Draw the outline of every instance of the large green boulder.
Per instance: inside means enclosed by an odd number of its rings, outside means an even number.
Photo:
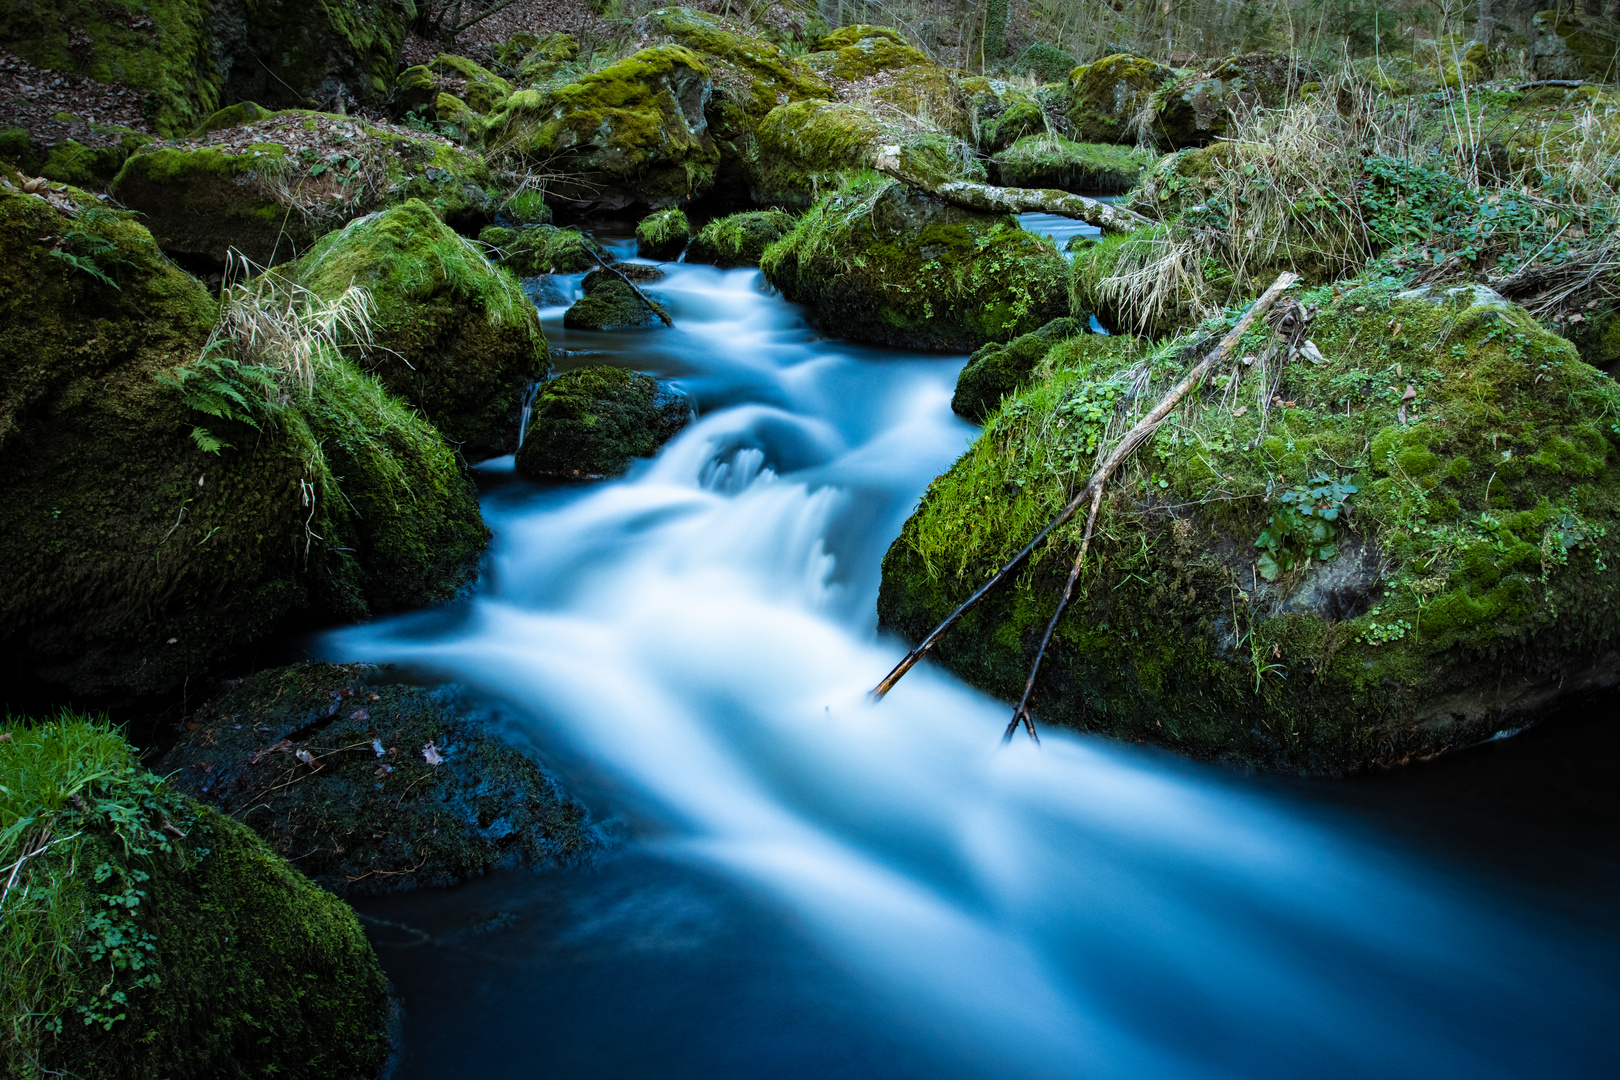
[[[0,7],[0,46],[41,67],[125,85],[142,96],[156,131],[165,136],[183,135],[223,104],[247,100],[285,107],[336,107],[348,103],[379,106],[390,94],[398,52],[415,9],[410,0],[319,0],[216,4],[201,0],[165,0],[159,4],[132,0],[63,0],[47,4],[34,0]]]
[[[792,230],[795,220],[793,216],[781,210],[743,211],[715,219],[706,224],[691,243],[687,257],[689,262],[707,263],[723,268],[734,268],[759,265],[765,249]]]
[[[547,190],[554,200],[580,207],[616,209],[636,205],[658,208],[681,205],[711,188],[720,154],[709,131],[704,106],[710,90],[710,68],[697,54],[682,46],[666,45],[643,50],[570,83],[550,89],[525,89],[512,94],[488,121],[485,135],[492,154],[522,167],[541,166],[558,176]]]
[[[1114,54],[1077,68],[1069,76],[1067,90],[1067,118],[1079,141],[1133,144],[1158,138],[1155,96],[1160,89],[1176,78],[1173,70],[1156,62],[1127,54]]]
[[[260,325],[267,355],[256,358],[232,336],[203,354],[221,309],[202,284],[166,260],[146,228],[72,188],[35,195],[0,189],[0,624],[0,648],[9,670],[83,694],[155,694],[207,675],[287,625],[352,618],[448,599],[471,585],[488,533],[455,455],[431,426],[310,332],[311,315],[290,323],[274,316],[288,307],[262,291],[231,289],[232,326]],[[300,360],[299,340],[312,345]]]
[[[1033,696],[1041,721],[1158,744],[1198,757],[1293,771],[1342,772],[1458,748],[1537,720],[1563,701],[1615,680],[1620,623],[1613,566],[1620,565],[1620,390],[1524,311],[1481,286],[1406,289],[1404,279],[1370,278],[1306,292],[1311,346],[1293,360],[1258,340],[1245,347],[1254,360],[1222,369],[1111,479],[1075,599],[1058,625]],[[1000,405],[971,450],[933,484],[886,557],[879,603],[880,624],[916,641],[978,587],[1055,513],[1123,430],[1150,409],[1224,329],[1216,326],[1142,355],[1095,353],[1060,343],[1041,364],[1046,375]],[[977,687],[1016,700],[1081,540],[1079,519],[1038,552],[1027,570],[966,615],[931,654]]]
[[[1203,145],[1227,132],[1236,116],[1249,110],[1282,106],[1305,85],[1320,77],[1285,54],[1253,53],[1225,58],[1207,72],[1181,77],[1155,99],[1153,133],[1160,146],[1169,149]]]
[[[1019,228],[1015,218],[961,209],[886,178],[870,175],[819,201],[798,222],[793,231],[765,251],[761,264],[766,280],[790,301],[814,306],[821,329],[830,334],[904,348],[965,352],[991,341],[1003,341],[1037,328],[1069,311],[1064,286],[1068,266],[1049,241]]]
[[[246,822],[277,852],[299,857],[298,868],[318,884],[341,897],[460,882],[498,867],[576,862],[600,846],[581,806],[569,798],[524,754],[501,737],[496,718],[468,704],[454,687],[432,689],[405,684],[387,668],[308,663],[256,673],[189,718],[181,738],[157,766],[175,788]]]
[[[537,396],[523,444],[516,456],[516,468],[527,477],[545,480],[586,480],[623,474],[634,458],[651,456],[690,421],[691,411],[689,400],[646,375],[603,365],[569,371],[545,385]]]
[[[312,883],[240,822],[178,793],[138,764],[136,752],[103,723],[65,714],[48,722],[6,721],[0,743],[0,849],[8,865],[6,932],[0,951],[0,1004],[8,1034],[0,1052],[7,1076],[114,1076],[131,1080],[210,1080],[225,1077],[373,1080],[389,1058],[389,985],[352,909]]]
[[[452,54],[441,53],[430,63],[405,69],[397,78],[393,104],[401,112],[413,111],[429,116],[441,93],[448,93],[465,103],[474,113],[489,114],[513,91],[510,83],[473,60]]]
[[[440,218],[467,232],[492,219],[496,207],[486,191],[492,180],[483,159],[434,136],[354,118],[294,110],[239,126],[206,131],[193,140],[132,155],[112,183],[110,191],[121,204],[140,212],[166,251],[222,261],[232,248],[260,265],[297,258],[320,236],[354,218],[408,199],[422,199]]]
[[[533,303],[509,271],[491,264],[480,246],[454,233],[421,201],[411,200],[389,210],[362,218],[323,238],[286,273],[288,278],[330,302],[354,285],[368,290],[373,309],[373,347],[366,351],[361,365],[393,393],[412,404],[471,460],[516,451],[522,401],[532,384],[550,372],[547,344]]]
[[[990,158],[989,170],[992,181],[1002,186],[1059,190],[1087,194],[1126,192],[1136,185],[1143,172],[1156,158],[1155,154],[1116,144],[1076,143],[1057,135],[1028,135]]]
[[[1597,14],[1577,14],[1565,8],[1541,11],[1532,20],[1534,33],[1533,64],[1535,74],[1542,79],[1580,79],[1613,83],[1620,74],[1620,21]]]

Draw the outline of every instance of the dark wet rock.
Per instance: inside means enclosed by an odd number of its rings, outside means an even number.
[[[1616,77],[1617,57],[1620,53],[1620,21],[1597,14],[1581,14],[1562,7],[1537,13],[1532,21],[1535,38],[1533,49],[1533,67],[1538,79],[1581,79],[1612,82]]]
[[[496,716],[469,706],[455,686],[430,689],[400,683],[388,667],[310,663],[265,671],[244,680],[186,721],[186,731],[158,766],[176,788],[241,819],[307,876],[342,897],[456,883],[498,867],[575,862],[600,846],[583,807],[568,797],[528,756],[504,738]]]
[[[570,371],[545,384],[537,396],[523,445],[516,454],[517,471],[532,478],[578,480],[617,475],[626,470],[634,458],[651,456],[691,420],[691,405],[687,399],[649,376],[603,365]]]
[[[595,242],[576,230],[547,225],[520,227],[491,226],[479,231],[478,240],[490,249],[490,258],[520,278],[528,278],[551,273],[568,274],[584,272],[600,266],[601,249]]]
[[[1201,146],[1226,132],[1238,111],[1279,107],[1308,83],[1319,80],[1319,75],[1285,54],[1253,53],[1226,58],[1207,72],[1182,77],[1157,99],[1153,131],[1158,144],[1167,149]]]
[[[608,281],[628,279],[639,287],[662,280],[666,277],[665,272],[657,266],[635,263],[611,263],[608,267],[599,266],[586,275],[581,284],[582,290],[588,294],[592,293],[602,284]]]
[[[584,297],[574,303],[564,315],[564,325],[571,329],[596,330],[618,330],[663,325],[660,315],[663,309],[659,303],[617,275],[604,272]]]

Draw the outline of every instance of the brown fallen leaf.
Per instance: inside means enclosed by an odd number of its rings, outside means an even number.
[[[439,750],[435,745],[434,741],[431,740],[423,746],[423,756],[427,763],[433,766],[437,766],[443,763],[444,759]]]

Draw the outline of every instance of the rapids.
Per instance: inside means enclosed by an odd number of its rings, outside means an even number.
[[[318,648],[328,659],[386,661],[469,685],[497,703],[494,715],[587,802],[619,847],[593,867],[501,874],[454,889],[405,894],[359,905],[404,1003],[402,1077],[1562,1077],[1619,1075],[1620,957],[1609,923],[1586,909],[1553,908],[1400,837],[1270,783],[1049,729],[1041,746],[998,743],[1010,709],[924,664],[876,707],[865,696],[903,648],[876,635],[874,608],[881,557],[927,483],[966,447],[975,432],[948,409],[963,359],[885,352],[818,337],[798,310],[766,292],[756,271],[673,265],[659,284],[677,328],[587,335],[560,326],[575,279],[554,280],[537,302],[561,367],[609,361],[671,379],[693,397],[701,417],[661,453],[612,483],[546,488],[517,479],[507,458],[480,467],[485,515],[497,535],[478,596],[457,606],[326,634]]]

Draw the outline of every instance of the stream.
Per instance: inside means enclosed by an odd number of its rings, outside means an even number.
[[[588,805],[614,849],[588,867],[498,873],[468,884],[357,903],[405,1009],[398,1077],[1122,1077],[1611,1077],[1620,1074],[1620,939],[1613,920],[1620,876],[1613,830],[1518,822],[1390,783],[1249,777],[1058,729],[1000,747],[1010,708],[923,664],[878,706],[865,695],[904,650],[875,631],[880,560],[926,485],[964,450],[976,432],[948,408],[962,358],[900,353],[823,338],[754,271],[671,265],[652,290],[667,301],[677,328],[584,334],[560,325],[577,277],[553,279],[537,300],[559,369],[606,362],[668,378],[694,398],[700,417],[661,453],[610,483],[544,487],[516,477],[509,457],[479,466],[483,511],[496,535],[478,595],[455,606],[327,633],[316,644],[325,658],[399,663],[423,679],[455,679],[487,697],[495,721]]]

